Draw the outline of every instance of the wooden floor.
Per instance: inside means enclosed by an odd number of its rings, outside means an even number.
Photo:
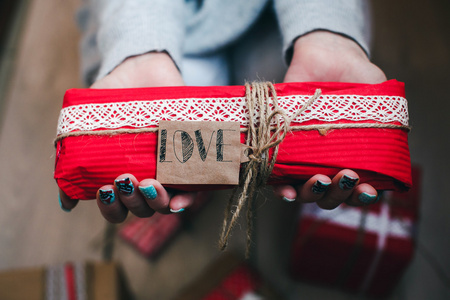
[[[52,143],[62,97],[66,89],[80,86],[77,51],[79,34],[74,23],[74,14],[80,0],[30,0],[16,52],[8,58],[13,71],[7,79],[7,90],[1,90],[0,109],[0,181],[2,186],[0,196],[0,270],[52,264],[66,261],[101,260],[101,239],[106,225],[93,203],[83,203],[69,215],[61,211],[57,202],[57,188],[52,178],[54,151]],[[418,234],[419,246],[429,250],[446,273],[450,275],[450,171],[450,141],[449,126],[450,96],[446,90],[450,85],[450,10],[446,0],[423,1],[389,0],[373,1],[375,27],[373,59],[390,77],[406,82],[413,131],[410,136],[412,160],[424,167],[423,198]],[[132,290],[138,299],[170,299],[214,258],[219,255],[216,245],[224,201],[216,199],[197,218],[190,229],[183,232],[156,261],[145,260],[121,241],[116,240],[114,257],[124,268]],[[288,204],[272,201],[264,204],[258,213],[261,220],[257,230],[258,252],[255,262],[264,275],[290,299],[360,299],[336,291],[292,282],[283,269],[287,259],[283,254],[288,244],[282,233],[289,224],[285,217],[291,213]],[[391,299],[450,299],[450,293],[420,250]],[[236,249],[243,250],[242,238],[238,233],[233,244]]]

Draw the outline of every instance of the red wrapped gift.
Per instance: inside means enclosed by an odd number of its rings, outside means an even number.
[[[164,215],[156,213],[150,218],[141,218],[133,217],[122,226],[119,232],[119,236],[130,244],[146,257],[151,258],[157,255],[173,236],[180,230],[182,223],[180,214],[172,214]]]
[[[206,270],[189,285],[183,289],[175,299],[192,300],[229,300],[262,299],[283,299],[270,285],[261,278],[257,272],[248,265],[230,255],[224,255],[211,264]]]
[[[377,296],[385,296],[392,290],[411,261],[414,251],[414,241],[415,227],[418,217],[419,195],[419,173],[417,169],[413,169],[414,186],[408,193],[401,193],[389,191],[385,192],[378,203],[367,207],[351,207],[344,204],[333,210],[322,210],[315,204],[304,204],[301,210],[298,226],[298,232],[294,241],[290,268],[293,276],[298,279],[339,287],[351,291],[371,294]]]
[[[245,265],[241,265],[234,270],[213,290],[204,297],[203,300],[234,299],[256,299],[260,298],[256,291],[261,284],[259,278]]]
[[[202,197],[196,197],[196,198],[192,206],[183,214],[169,214],[165,215],[156,213],[150,218],[143,218],[131,217],[122,225],[119,231],[119,236],[127,242],[143,255],[148,258],[155,258],[179,231],[188,220],[201,210],[209,199],[210,198],[204,196]]]
[[[143,128],[157,128],[160,120],[195,121],[239,121],[242,129],[248,127],[249,115],[244,86],[227,86],[222,87],[174,87],[102,90],[92,89],[71,89],[66,92],[59,120],[56,145],[56,159],[54,176],[59,186],[71,199],[93,199],[98,188],[103,185],[112,183],[117,176],[123,173],[133,173],[139,180],[156,177],[157,132],[132,132]],[[313,175],[319,173],[332,176],[345,167],[358,171],[362,182],[371,183],[376,189],[388,189],[405,190],[411,186],[410,161],[407,138],[408,114],[403,83],[392,80],[379,84],[331,83],[291,83],[275,85],[279,106],[291,117],[306,104],[318,88],[323,92],[304,112],[294,118],[290,124],[295,130],[288,134],[279,147],[278,155],[268,183],[291,183],[309,179]],[[201,190],[207,188],[203,185],[176,187],[187,190]],[[310,128],[331,128],[326,134]],[[241,133],[241,142],[245,143],[246,133]],[[342,124],[345,128],[332,129]],[[255,115],[258,120],[258,110]]]

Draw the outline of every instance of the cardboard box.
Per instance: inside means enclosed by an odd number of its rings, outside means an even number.
[[[71,300],[113,300],[128,299],[127,295],[128,291],[120,274],[118,266],[113,263],[68,263],[64,264],[40,268],[5,271],[0,273],[0,299],[9,300],[60,300],[64,299]]]

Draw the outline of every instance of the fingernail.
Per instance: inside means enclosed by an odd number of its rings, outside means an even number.
[[[157,196],[157,192],[154,186],[152,185],[144,187],[140,186],[139,185],[139,189],[144,196],[149,199],[154,200]]]
[[[378,191],[378,195],[376,199],[373,203],[377,203],[380,199],[384,193],[384,190],[380,191]]]
[[[293,198],[283,197],[282,199],[287,202],[292,202],[296,200],[295,198],[291,199]]]
[[[181,208],[177,210],[171,209],[169,210],[173,213],[179,213],[184,211],[186,209],[183,208]]]
[[[341,190],[349,190],[353,188],[357,183],[359,179],[360,178],[355,178],[347,175],[343,175],[340,180],[339,182],[339,186]]]
[[[376,202],[377,198],[377,195],[372,195],[365,192],[362,192],[358,197],[358,199],[362,202],[366,204],[368,204]]]
[[[318,180],[313,184],[312,188],[312,192],[315,194],[320,194],[326,192],[328,188],[331,184],[331,182],[327,183],[323,182],[319,180]]]
[[[100,189],[99,192],[99,196],[100,200],[103,204],[108,205],[112,204],[115,200],[115,196],[114,191],[113,189],[109,189],[105,190]]]
[[[68,209],[64,207],[63,206],[60,195],[59,194],[58,192],[58,199],[60,207],[64,212],[71,212],[71,209]]]
[[[115,180],[115,183],[118,190],[125,195],[131,195],[134,191],[134,186],[132,182],[129,177],[124,178]]]

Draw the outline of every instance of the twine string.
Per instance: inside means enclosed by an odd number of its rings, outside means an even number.
[[[326,135],[327,132],[333,129],[352,129],[369,128],[392,129],[400,129],[409,132],[411,131],[411,127],[406,125],[389,124],[371,123],[341,123],[337,124],[328,124],[306,125],[299,125],[289,126],[290,131],[308,131],[317,130],[322,135]],[[149,127],[151,128],[133,129],[119,129],[87,131],[76,131],[64,133],[57,136],[54,140],[54,144],[56,147],[57,142],[67,137],[90,136],[112,136],[120,134],[129,134],[152,133],[158,132],[159,128],[157,127]],[[248,128],[241,128],[239,132],[243,133],[248,132]],[[275,125],[270,127],[272,131],[276,129]]]
[[[226,249],[231,232],[236,223],[242,209],[247,205],[247,236],[246,257],[248,257],[251,244],[253,208],[257,189],[265,185],[273,169],[278,153],[279,146],[291,129],[290,126],[291,121],[297,117],[307,109],[321,95],[321,90],[317,89],[314,95],[290,118],[279,105],[276,91],[272,83],[268,82],[254,82],[246,85],[246,100],[248,109],[249,119],[246,144],[252,149],[252,151],[242,173],[240,184],[241,190],[236,199],[236,193],[231,197],[226,209],[223,223],[222,232],[219,242],[219,246],[222,250]],[[229,209],[236,200],[236,208],[229,218],[230,213]],[[259,111],[259,123],[257,119],[256,111]],[[270,149],[273,149],[272,155],[269,154]]]

